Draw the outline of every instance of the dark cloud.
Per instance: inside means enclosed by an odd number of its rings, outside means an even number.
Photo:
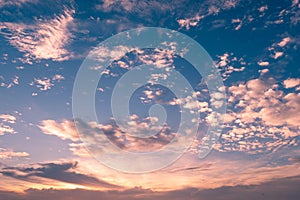
[[[49,199],[62,200],[67,198],[75,200],[88,199],[103,199],[126,200],[155,200],[159,199],[168,200],[180,200],[184,199],[189,200],[241,200],[239,199],[248,200],[280,200],[285,199],[294,200],[298,200],[300,193],[299,188],[300,180],[300,176],[275,180],[259,185],[246,186],[226,187],[216,188],[218,189],[201,190],[194,188],[165,192],[156,192],[148,189],[137,188],[121,191],[116,190],[102,191],[93,191],[80,189],[72,190],[65,190],[45,189],[41,190],[31,189],[25,191],[25,194],[19,194],[11,192],[0,191],[0,200],[37,200],[42,199],[47,200]]]
[[[0,173],[6,176],[21,180],[33,182],[39,177],[46,178],[63,182],[81,185],[90,186],[98,186],[108,188],[119,188],[119,187],[98,179],[94,177],[76,172],[75,170],[78,164],[77,162],[65,162],[63,163],[45,163],[34,165],[27,167],[5,167],[0,170]]]
[[[191,171],[206,171],[210,169],[213,165],[214,164],[209,163],[207,164],[205,164],[198,166],[183,168],[175,169],[170,171],[170,173],[180,172]]]

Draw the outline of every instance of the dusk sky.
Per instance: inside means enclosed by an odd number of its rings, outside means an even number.
[[[300,0],[185,0],[147,1],[127,0],[0,0],[0,200],[71,199],[107,199],[122,200],[141,199],[152,200],[156,199],[175,200],[188,199],[203,200],[252,199],[281,200],[300,200],[300,67]]]

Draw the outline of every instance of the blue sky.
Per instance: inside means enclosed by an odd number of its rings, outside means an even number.
[[[299,0],[269,1],[239,0],[167,1],[107,0],[75,1],[0,0],[0,177],[0,199],[32,199],[38,195],[61,199],[67,194],[79,200],[94,195],[117,199],[181,199],[187,196],[191,199],[239,199],[246,196],[259,199],[296,199],[300,194],[294,186],[299,185],[300,151],[299,147],[300,125],[299,117],[300,107],[299,49],[300,45],[300,4]],[[131,174],[112,169],[101,162],[101,148],[96,150],[84,144],[85,140],[76,128],[72,111],[73,91],[76,76],[85,58],[93,53],[102,58],[111,57],[115,61],[105,72],[97,86],[95,101],[96,112],[99,122],[85,121],[92,139],[97,139],[93,134],[105,133],[112,143],[126,151],[149,152],[162,148],[176,137],[181,116],[179,107],[195,110],[199,118],[200,127],[190,146],[180,158],[169,165],[151,173]],[[221,135],[209,155],[202,159],[198,157],[205,140],[204,134],[213,123],[214,117],[213,107],[217,107],[225,97],[207,91],[206,79],[196,72],[191,64],[172,52],[172,45],[168,46],[170,51],[130,49],[120,46],[114,50],[106,51],[97,45],[116,34],[136,28],[159,27],[177,31],[188,36],[203,47],[214,62],[214,69],[219,73],[224,85],[219,91],[226,96],[227,111],[220,117],[224,119]],[[113,81],[130,71],[134,65],[154,63],[159,69],[172,70],[172,65],[189,80],[196,92],[185,98],[176,98],[169,88],[145,86],[139,88],[130,99],[131,117],[124,130],[111,122],[110,99],[111,90],[104,86],[113,87]],[[147,134],[157,130],[152,121],[159,120],[148,115],[148,110],[156,102],[166,107],[167,123],[162,131],[145,139],[136,138],[134,134]],[[151,76],[151,81],[163,79],[163,73]],[[194,122],[187,122],[187,127],[195,128]],[[179,138],[178,146],[185,139]],[[100,139],[99,146],[106,144]],[[124,92],[129,87],[125,83]],[[95,73],[101,73],[98,68]]]

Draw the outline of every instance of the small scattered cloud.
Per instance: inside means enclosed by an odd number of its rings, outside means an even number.
[[[264,5],[266,6],[260,6],[262,7],[258,8],[259,12],[266,12],[264,11],[268,10],[268,5]]]
[[[216,66],[218,67],[219,71],[220,72],[223,79],[223,80],[227,80],[233,72],[241,72],[245,70],[245,67],[247,64],[244,60],[243,58],[239,58],[233,55],[235,54],[231,53],[227,53],[227,52],[220,56],[218,56],[218,60],[216,62]]]
[[[1,80],[0,85],[2,87],[4,87],[8,89],[13,87],[14,86],[19,85],[19,76],[14,76],[14,78],[13,78],[9,81],[5,82],[5,81],[4,77],[0,76],[0,82]]]
[[[50,90],[52,86],[55,86],[53,85],[55,84],[51,83],[51,79],[46,78],[40,79],[35,78],[34,81],[36,83],[36,87],[40,89],[39,90],[43,91]]]
[[[55,75],[51,78],[43,77],[45,78],[34,78],[34,81],[30,83],[31,86],[35,85],[40,91],[45,91],[49,90],[53,87],[55,86],[55,82],[60,82],[65,79],[62,75],[58,74]],[[32,96],[36,96],[38,94],[36,93],[32,93]]]
[[[177,21],[181,29],[182,28],[184,27],[187,30],[189,30],[191,26],[192,27],[197,26],[200,21],[200,20],[204,18],[204,16],[199,16],[198,14],[194,17],[182,19],[178,19]]]

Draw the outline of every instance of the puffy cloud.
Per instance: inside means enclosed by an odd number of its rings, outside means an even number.
[[[267,61],[259,61],[258,64],[260,66],[268,66],[269,64],[269,62]]]
[[[285,88],[287,88],[287,89],[295,87],[299,85],[300,83],[300,79],[298,78],[291,78],[284,80],[283,85],[284,83]]]
[[[269,69],[261,69],[263,70],[259,70],[261,76],[262,76],[269,72]]]
[[[69,26],[73,23],[73,16],[74,11],[70,10],[65,10],[64,14],[58,16],[51,20],[39,21],[33,25],[22,24],[12,23],[4,23],[0,24],[1,29],[7,29],[10,33],[4,36],[9,40],[10,44],[17,48],[20,52],[24,52],[26,58],[35,59],[51,59],[55,61],[61,61],[69,59],[73,55],[65,47],[69,42],[72,35],[69,30]]]
[[[275,52],[275,54],[273,56],[274,59],[278,59],[278,58],[283,56],[283,52]]]
[[[240,84],[236,86],[231,86],[228,88],[229,96],[229,102],[228,111],[225,117],[225,126],[226,128],[220,139],[220,144],[216,145],[215,148],[221,151],[239,151],[246,152],[251,154],[276,151],[284,146],[298,146],[297,138],[299,135],[299,130],[300,122],[298,118],[298,114],[300,111],[300,107],[299,94],[295,93],[290,93],[286,94],[282,91],[278,89],[278,84],[274,84],[274,80],[271,79],[264,81],[260,79],[253,79],[244,84]]]

